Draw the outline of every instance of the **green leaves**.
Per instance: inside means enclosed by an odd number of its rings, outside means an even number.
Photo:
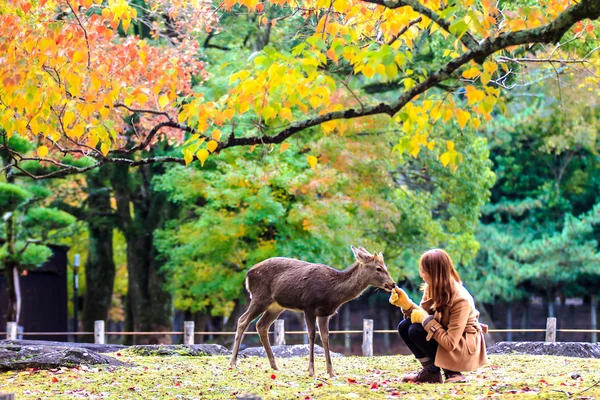
[[[29,228],[33,228],[37,230],[52,231],[66,228],[75,223],[76,218],[66,212],[53,208],[36,207],[28,210],[24,220],[24,225]]]
[[[31,193],[27,191],[19,186],[14,184],[4,183],[0,183],[0,214],[4,214],[15,210],[22,204],[31,197]]]

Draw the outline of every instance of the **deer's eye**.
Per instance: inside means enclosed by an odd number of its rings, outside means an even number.
[[[378,267],[377,266],[377,270],[376,268],[377,272],[382,272],[382,268]]]

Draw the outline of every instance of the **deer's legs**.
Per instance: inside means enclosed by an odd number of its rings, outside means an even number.
[[[335,376],[333,370],[330,354],[329,345],[329,323],[330,317],[326,316],[324,317],[318,317],[318,323],[319,331],[324,350],[326,362],[327,369],[328,375],[332,378]]]
[[[314,347],[316,336],[316,316],[310,312],[304,311],[305,316],[305,320],[308,332],[309,344],[309,368],[308,372],[310,376],[314,376]]]
[[[262,303],[251,301],[250,305],[247,311],[243,314],[242,314],[238,320],[237,327],[231,361],[229,366],[233,368],[236,366],[239,349],[243,335],[247,328],[250,323],[257,317],[266,310],[270,303]]]
[[[282,312],[284,310],[274,305],[270,306],[265,312],[259,320],[256,325],[257,330],[262,344],[264,348],[272,369],[276,370],[278,369],[275,360],[270,344],[268,333],[269,328],[272,324]]]

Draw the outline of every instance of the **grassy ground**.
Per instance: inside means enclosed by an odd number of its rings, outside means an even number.
[[[404,356],[375,357],[371,358],[351,357],[333,360],[337,378],[327,380],[323,357],[316,360],[317,378],[309,378],[306,373],[307,359],[278,359],[280,371],[271,371],[266,359],[252,357],[241,359],[238,370],[228,370],[228,357],[147,357],[131,356],[125,353],[116,355],[119,359],[133,363],[134,367],[111,369],[105,368],[73,368],[50,371],[29,371],[0,373],[0,392],[16,393],[18,399],[61,398],[162,399],[234,399],[239,395],[251,393],[266,399],[314,399],[457,398],[568,398],[600,398],[600,386],[593,386],[600,378],[600,360],[542,356],[490,356],[488,364],[475,372],[467,374],[468,382],[463,384],[403,384],[399,381],[404,373],[415,370],[418,365],[412,357]]]

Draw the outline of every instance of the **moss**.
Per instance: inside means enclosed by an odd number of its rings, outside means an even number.
[[[317,378],[307,377],[307,362],[306,358],[278,359],[280,371],[271,371],[267,359],[251,357],[240,360],[238,370],[229,370],[229,358],[224,356],[206,357],[181,357],[131,356],[129,352],[121,352],[122,356],[112,354],[121,360],[135,363],[135,367],[113,368],[106,367],[62,369],[58,371],[35,371],[0,373],[0,392],[14,392],[19,399],[92,397],[122,398],[233,399],[240,394],[251,393],[267,399],[378,399],[407,397],[418,399],[441,398],[483,398],[499,394],[503,398],[533,398],[565,398],[565,392],[576,394],[592,386],[599,378],[600,360],[544,356],[502,355],[489,357],[489,363],[477,371],[467,374],[468,383],[450,385],[404,384],[400,382],[403,373],[417,370],[418,365],[414,358],[406,356],[375,357],[371,358],[351,357],[334,360],[334,368],[339,377],[332,379],[326,377],[324,360],[319,356],[316,361]],[[600,398],[600,386],[595,386],[580,395],[589,398]]]
[[[183,345],[171,345],[167,346],[155,345],[149,346],[133,346],[124,351],[126,353],[133,356],[205,356],[209,355],[202,351],[196,350],[191,347]]]

